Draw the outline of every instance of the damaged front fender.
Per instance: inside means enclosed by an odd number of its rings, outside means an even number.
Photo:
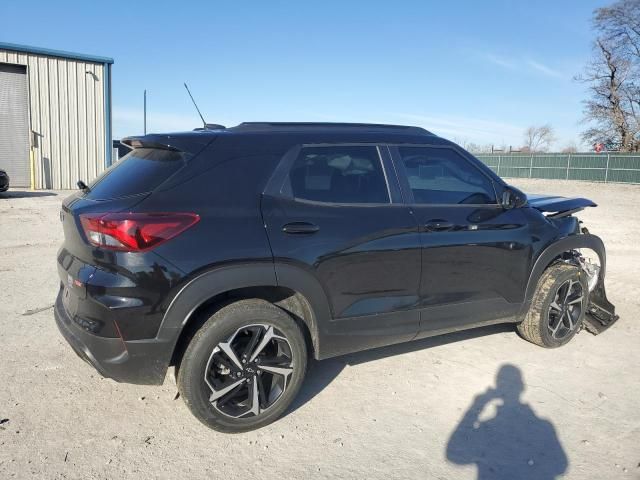
[[[599,334],[611,326],[619,317],[615,313],[615,306],[609,302],[606,296],[604,281],[606,269],[606,257],[604,244],[600,238],[591,234],[579,234],[563,238],[550,245],[538,256],[527,285],[525,305],[522,314],[526,313],[531,303],[539,279],[546,268],[567,253],[580,249],[591,249],[599,256],[600,269],[596,286],[590,293],[588,307],[585,318],[585,327],[590,333]]]
[[[597,205],[591,200],[583,198],[569,198],[558,196],[550,196],[533,194],[529,194],[527,197],[529,206],[538,210],[544,213],[551,214],[554,216],[559,216],[568,212],[575,213],[588,207],[596,207]]]

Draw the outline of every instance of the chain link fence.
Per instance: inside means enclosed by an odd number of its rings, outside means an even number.
[[[603,153],[599,154],[587,153],[561,154],[557,153],[539,154],[493,154],[477,154],[476,156],[499,175],[503,177],[578,180],[602,182],[640,184],[640,154]]]

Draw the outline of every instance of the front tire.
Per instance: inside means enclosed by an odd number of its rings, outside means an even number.
[[[205,425],[219,431],[233,433],[258,429],[276,420],[285,411],[297,394],[304,378],[307,364],[307,350],[303,333],[294,319],[281,309],[271,303],[257,299],[239,301],[224,307],[211,316],[198,331],[189,344],[180,363],[177,381],[179,391],[191,412]]]
[[[574,337],[581,328],[587,307],[588,297],[588,284],[584,271],[576,266],[562,263],[550,266],[540,278],[528,312],[525,318],[517,327],[518,331],[522,337],[531,342],[546,348],[556,348],[566,344]]]

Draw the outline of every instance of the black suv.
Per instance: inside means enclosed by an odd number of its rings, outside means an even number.
[[[133,150],[87,187],[65,200],[60,214],[66,239],[57,256],[61,284],[54,312],[59,329],[78,354],[105,376],[127,383],[162,384],[169,366],[175,365],[178,389],[195,416],[208,426],[228,433],[253,429],[269,424],[284,412],[301,387],[309,356],[319,359],[489,324],[512,321],[525,339],[547,348],[567,343],[584,325],[596,334],[617,320],[604,288],[605,255],[602,241],[585,230],[572,214],[594,203],[585,199],[525,196],[460,147],[421,128],[374,124],[244,123],[232,128],[216,127],[178,134],[152,134],[123,140]]]

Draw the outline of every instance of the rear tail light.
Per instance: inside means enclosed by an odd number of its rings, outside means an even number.
[[[199,215],[192,213],[102,213],[100,214],[80,214],[80,221],[88,240],[92,245],[113,250],[133,252],[145,251],[153,248],[180,234],[200,220]]]

